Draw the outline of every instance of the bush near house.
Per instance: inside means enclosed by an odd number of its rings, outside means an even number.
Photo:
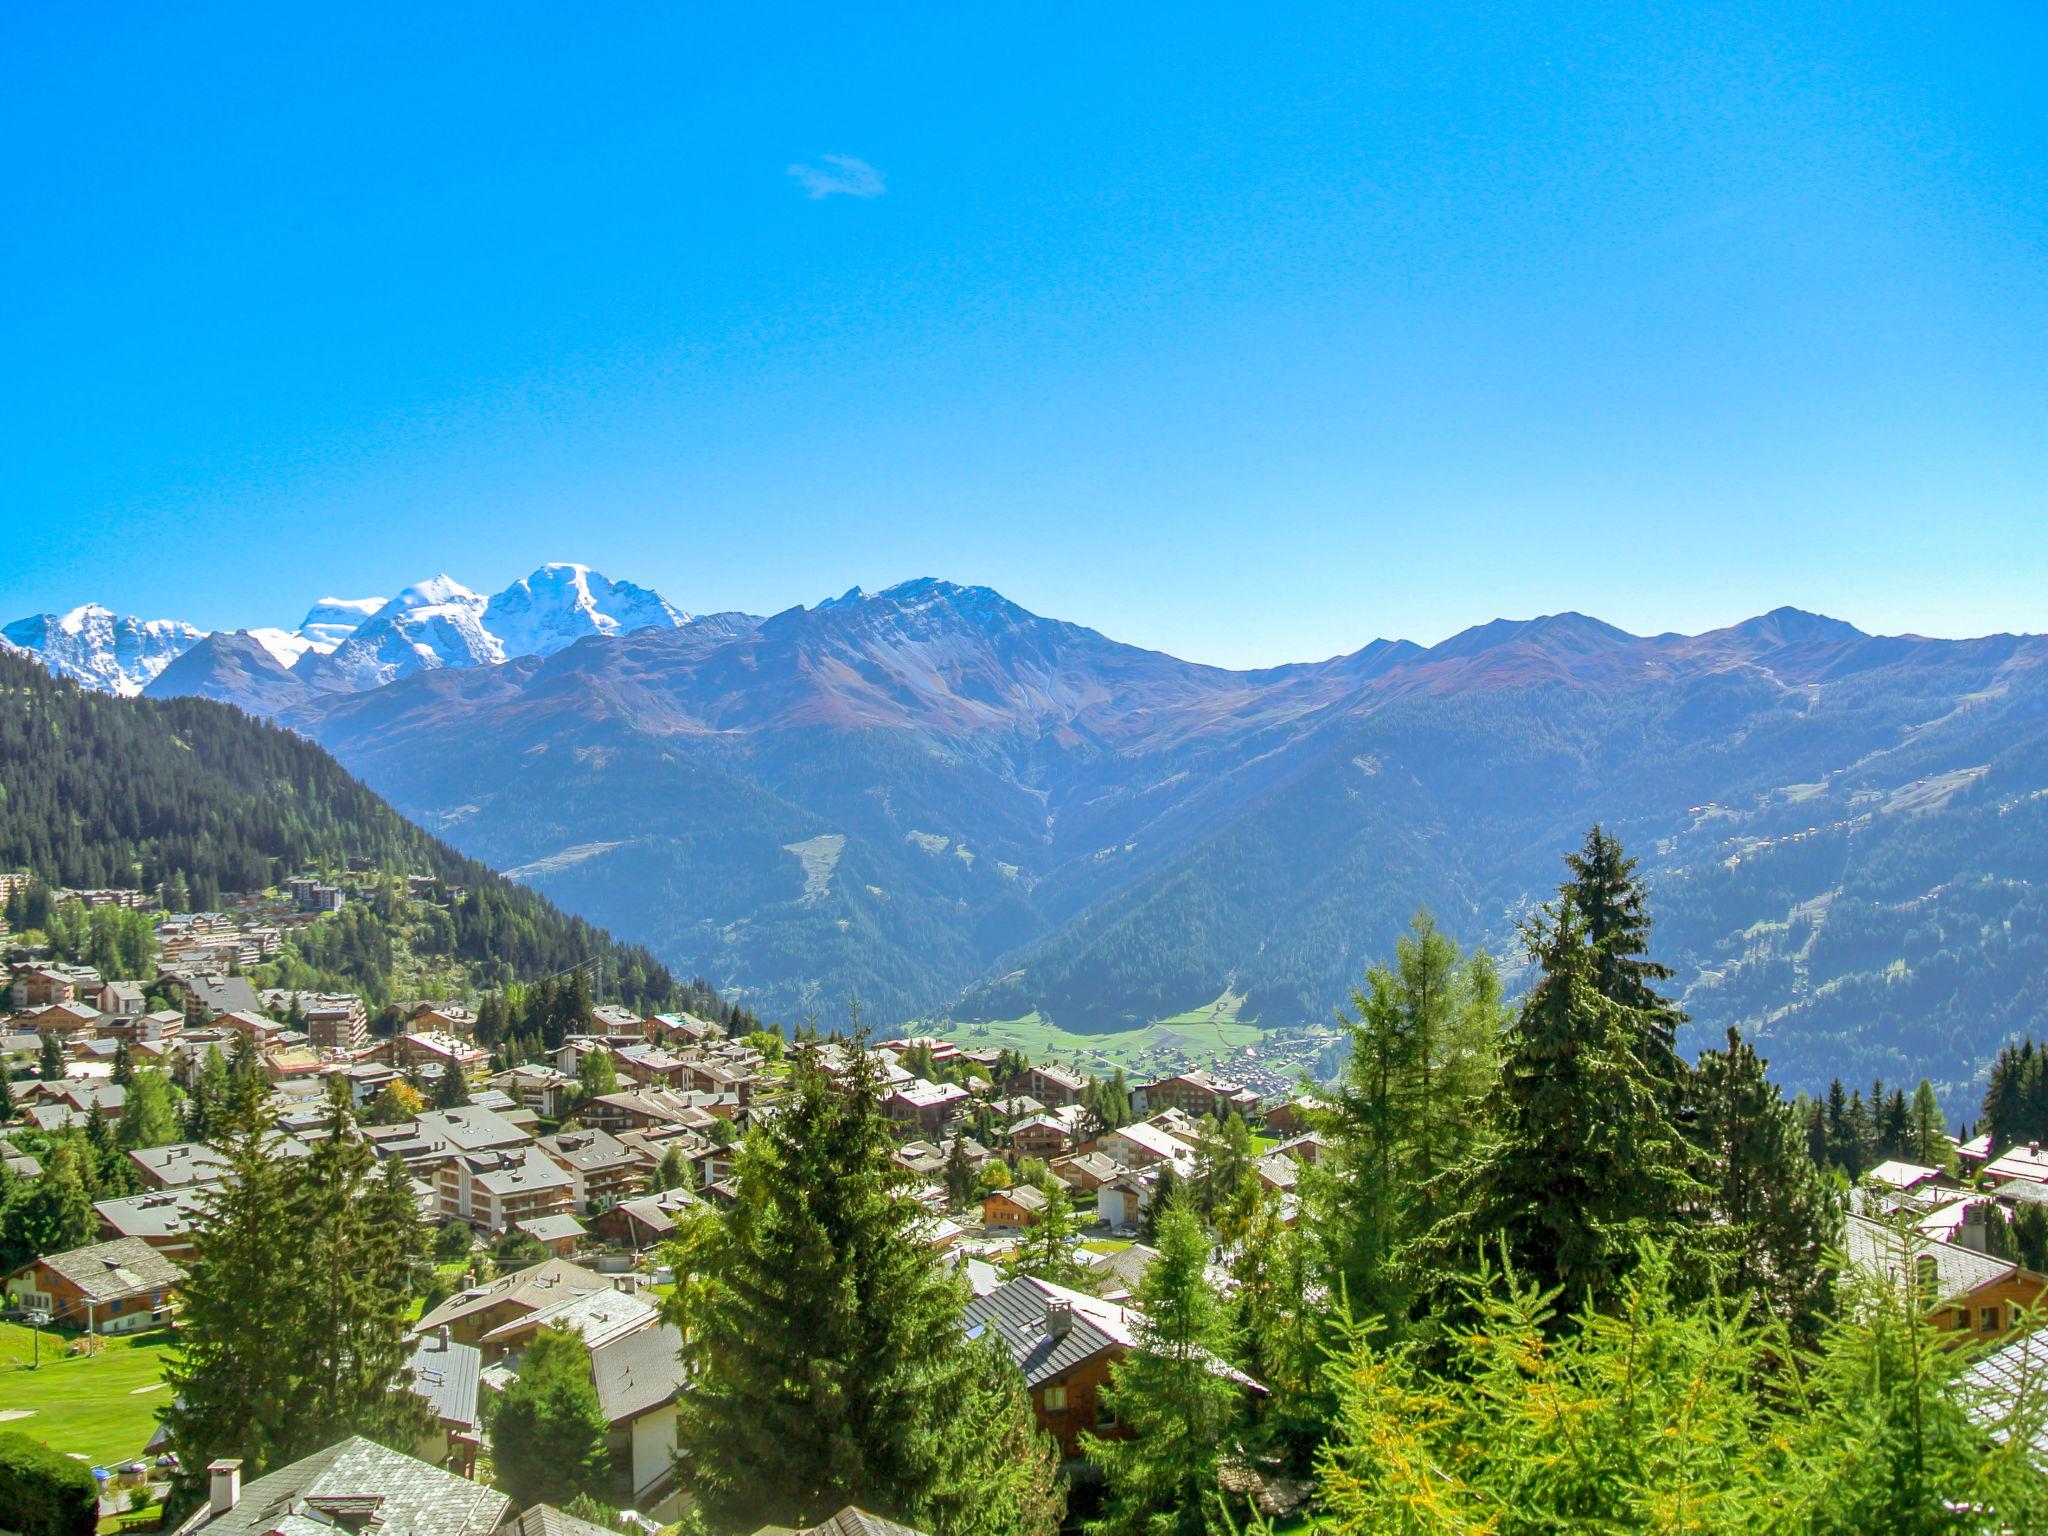
[[[0,1431],[0,1528],[27,1536],[92,1536],[98,1520],[98,1486],[86,1464],[48,1448],[22,1433]]]

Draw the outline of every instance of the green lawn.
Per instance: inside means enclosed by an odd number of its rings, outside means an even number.
[[[106,1340],[90,1356],[64,1357],[61,1352],[73,1340],[53,1333],[44,1336],[41,1368],[29,1367],[34,1340],[28,1328],[0,1323],[0,1414],[28,1410],[26,1416],[7,1419],[0,1427],[25,1434],[62,1453],[81,1455],[95,1465],[110,1466],[139,1456],[155,1428],[157,1411],[167,1400],[168,1389],[160,1383],[170,1348],[166,1334],[156,1334],[140,1341]]]
[[[1083,1034],[1066,1030],[1033,1012],[1018,1019],[976,1022],[940,1021],[928,1027],[961,1046],[1020,1050],[1035,1060],[1058,1060],[1101,1075],[1119,1067],[1130,1073],[1166,1068],[1171,1063],[1198,1064],[1260,1039],[1264,1032],[1259,1026],[1235,1022],[1237,999],[1228,995],[1207,1007],[1122,1031]]]

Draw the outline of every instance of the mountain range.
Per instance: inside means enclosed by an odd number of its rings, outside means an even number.
[[[1324,1021],[1419,907],[1515,965],[1517,927],[1559,882],[1563,855],[1602,821],[1640,857],[1653,890],[1656,953],[1675,969],[1695,1045],[1739,1025],[1794,1087],[1876,1075],[1966,1085],[2009,1034],[2048,1026],[2048,638],[1891,638],[1788,608],[1706,634],[1637,636],[1578,613],[1484,624],[1430,647],[1385,639],[1326,661],[1239,672],[1190,663],[1025,610],[990,589],[924,579],[770,616],[686,616],[650,593],[587,574],[528,584],[543,619],[516,627],[517,604],[426,584],[290,666],[253,632],[194,642],[146,690],[226,698],[315,738],[396,805],[455,844],[772,1016],[835,1015],[853,994],[877,1023],[1040,1015],[1074,1031],[1109,1031],[1230,998],[1242,1017],[1276,1029]]]
[[[587,635],[613,635],[651,626],[676,627],[689,619],[654,592],[574,564],[553,562],[488,598],[442,575],[406,588],[393,598],[321,598],[296,630],[264,627],[209,633],[181,620],[140,620],[91,603],[66,613],[33,615],[0,628],[7,647],[35,655],[54,672],[92,688],[127,696],[138,695],[173,667],[179,670],[161,694],[210,696],[274,711],[286,700],[379,687],[419,671],[500,663],[512,657],[549,654]]]

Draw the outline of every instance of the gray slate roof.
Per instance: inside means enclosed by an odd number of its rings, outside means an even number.
[[[591,1352],[592,1377],[606,1418],[614,1424],[635,1418],[674,1399],[679,1395],[684,1375],[679,1358],[680,1333],[666,1324],[640,1330]]]
[[[93,1302],[102,1303],[175,1286],[185,1279],[186,1271],[139,1238],[121,1238],[44,1257],[40,1262],[75,1285]]]
[[[1070,1327],[1062,1337],[1051,1336],[1046,1325],[1049,1303],[1077,1297],[1078,1293],[1031,1277],[1018,1277],[968,1302],[964,1318],[970,1337],[979,1337],[981,1331],[993,1331],[1009,1352],[1031,1388],[1059,1378],[1108,1350],[1127,1348],[1132,1340],[1127,1328],[1116,1327],[1110,1320],[1122,1311],[1090,1298],[1087,1312],[1076,1307]]]
[[[408,1363],[413,1392],[426,1401],[438,1420],[473,1431],[478,1423],[478,1389],[482,1352],[477,1347],[453,1341],[442,1342],[436,1333],[421,1337]]]
[[[235,1509],[184,1529],[214,1536],[266,1536],[273,1531],[288,1536],[336,1536],[329,1511],[371,1509],[379,1536],[483,1536],[498,1526],[512,1505],[506,1495],[360,1437],[352,1437],[246,1484]]]
[[[532,1506],[516,1519],[499,1527],[495,1536],[616,1536],[610,1529],[569,1515],[551,1505],[543,1503]]]

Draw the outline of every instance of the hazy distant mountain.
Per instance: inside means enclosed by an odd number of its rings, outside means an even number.
[[[1517,922],[1556,885],[1562,855],[1597,817],[1619,830],[1656,880],[1660,951],[1677,966],[1701,1035],[1741,1022],[1794,1082],[1841,1072],[1966,1078],[2007,1029],[2048,1026],[2048,642],[2020,636],[1953,642],[1873,635],[1790,609],[1705,635],[1637,637],[1578,614],[1482,625],[1431,648],[1381,641],[1345,658],[1249,673],[1199,666],[1032,614],[989,590],[925,580],[757,620],[731,615],[578,643],[485,669],[434,670],[358,694],[316,697],[285,712],[385,794],[471,852],[783,1017],[857,993],[879,1023],[936,1011],[1000,1018],[1036,1008],[1074,1029],[1109,1028],[1202,1005],[1229,987],[1267,1024],[1321,1019],[1424,902],[1462,936],[1511,952]]]

